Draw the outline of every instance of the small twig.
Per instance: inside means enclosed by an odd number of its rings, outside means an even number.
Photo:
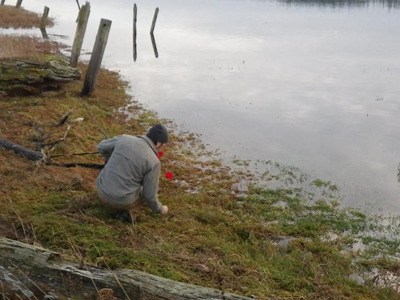
[[[69,117],[72,112],[71,111],[67,113],[63,115],[63,116],[60,121],[56,124],[56,127],[58,127],[65,124]]]
[[[62,139],[62,140],[66,140],[65,139],[67,135],[69,130],[70,130],[71,126],[69,124],[66,130]]]
[[[45,163],[47,158],[43,151],[43,150],[42,148],[41,152],[43,156],[42,159],[41,159],[36,162],[36,167],[33,173],[33,175],[37,175],[36,174],[40,166],[44,163]]]
[[[69,124],[65,132],[64,133],[63,137],[59,140],[53,143],[53,145],[51,149],[47,151],[47,153],[44,152],[44,149],[41,149],[41,152],[43,157],[37,162],[37,166],[34,172],[35,175],[37,171],[42,163],[48,164],[47,163],[49,159],[49,155],[55,148],[57,144],[65,140],[66,137],[71,127]]]
[[[47,165],[50,165],[64,167],[70,168],[71,167],[79,167],[77,166],[89,168],[100,169],[104,168],[104,164],[86,163],[74,163],[76,162],[68,163],[62,163],[50,162],[52,163],[47,163]]]
[[[63,137],[58,140],[51,143],[46,144],[42,145],[43,147],[47,146],[51,146],[50,150],[46,151],[49,153],[55,150],[55,148],[57,145],[65,140],[68,133],[71,128],[71,125],[68,125],[65,132],[64,133]],[[41,160],[45,159],[43,160],[47,159],[48,154],[46,156],[42,149],[42,153],[44,156],[45,157]]]
[[[57,144],[61,142],[61,140],[58,140],[56,141],[44,144],[39,145],[43,148],[46,147],[53,147],[57,145]]]
[[[52,158],[58,157],[75,156],[92,155],[100,154],[100,152],[96,151],[98,152],[85,152],[79,153],[65,154],[53,155]]]
[[[78,8],[80,11],[81,8],[78,0],[76,0],[77,6],[78,4]]]

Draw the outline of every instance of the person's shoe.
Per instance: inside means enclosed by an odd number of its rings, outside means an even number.
[[[132,222],[129,212],[125,210],[120,210],[122,211],[118,211],[115,215],[114,218],[119,220],[124,223],[132,223]]]

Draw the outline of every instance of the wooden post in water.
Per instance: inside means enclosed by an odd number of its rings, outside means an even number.
[[[20,8],[23,0],[18,0],[16,6],[18,8]]]
[[[6,0],[1,0],[1,5],[4,5],[5,1]]]
[[[70,66],[72,67],[76,67],[77,65],[79,56],[81,52],[83,41],[85,34],[87,26],[90,13],[90,3],[86,1],[86,4],[82,6],[79,12],[77,26],[71,54],[70,61]]]
[[[137,34],[137,30],[136,26],[137,22],[137,6],[135,2],[133,9],[133,58],[135,62],[137,58],[137,45],[136,40]]]
[[[153,19],[151,28],[150,33],[153,34],[157,18],[159,10],[158,6],[155,10],[154,16]]]
[[[49,7],[45,6],[40,25],[40,29],[44,29],[46,27],[48,15],[49,13]]]
[[[80,95],[85,96],[90,96],[93,91],[99,69],[100,69],[101,63],[104,53],[108,38],[112,22],[111,20],[101,19],[98,31],[87,71],[85,78],[84,85]]]

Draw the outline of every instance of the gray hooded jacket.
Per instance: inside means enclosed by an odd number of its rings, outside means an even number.
[[[107,162],[105,166],[100,173],[96,181],[97,187],[110,201],[121,204],[129,204],[134,202],[140,195],[141,189],[143,186],[143,198],[153,212],[160,213],[162,209],[162,205],[157,197],[159,180],[161,169],[161,164],[157,156],[157,152],[153,143],[147,136],[142,136],[138,137],[129,135],[121,135],[113,138],[101,141],[98,146],[98,150],[105,158]]]

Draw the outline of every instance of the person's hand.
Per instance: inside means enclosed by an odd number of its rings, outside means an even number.
[[[161,214],[167,214],[168,212],[168,207],[165,205],[163,205],[161,210]]]

